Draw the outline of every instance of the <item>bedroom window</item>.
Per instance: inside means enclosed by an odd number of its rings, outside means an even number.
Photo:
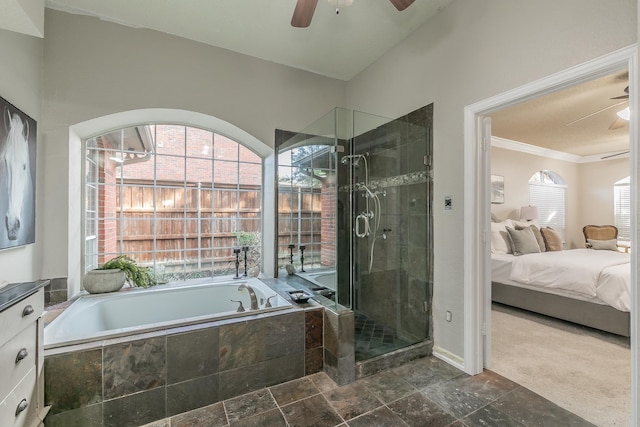
[[[240,143],[210,130],[171,124],[149,124],[116,130],[87,140],[85,147],[84,217],[85,221],[84,260],[85,272],[120,254],[128,255],[140,264],[151,267],[160,282],[165,282],[234,274],[235,249],[241,248],[247,256],[249,269],[259,264],[261,244],[262,158]]]
[[[551,171],[546,170],[542,170],[535,173],[529,180],[529,205],[538,207],[539,215],[539,223],[541,227],[552,227],[564,237],[565,219],[566,193],[566,182],[557,174]]]
[[[618,229],[618,240],[624,242],[629,242],[631,234],[630,224],[631,220],[630,182],[630,177],[627,177],[614,184],[614,200],[615,220],[615,224]]]

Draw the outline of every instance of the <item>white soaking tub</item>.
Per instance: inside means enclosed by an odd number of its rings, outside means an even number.
[[[148,289],[136,289],[108,294],[90,295],[81,296],[48,325],[44,328],[44,345],[45,349],[95,341],[188,325],[251,315],[290,308],[291,304],[258,279],[249,278],[215,283],[202,283],[190,285],[163,285]],[[259,309],[253,309],[249,290],[242,285],[250,286],[254,291]],[[238,312],[241,303],[230,300],[241,301],[245,311]]]

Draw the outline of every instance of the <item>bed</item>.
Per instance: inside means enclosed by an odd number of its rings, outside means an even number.
[[[492,244],[492,301],[524,309],[623,336],[630,336],[630,254],[611,250],[580,249],[558,250],[514,255],[510,249],[505,250],[493,239]]]

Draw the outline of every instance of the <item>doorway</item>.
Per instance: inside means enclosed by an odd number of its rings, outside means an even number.
[[[490,160],[490,124],[484,118],[500,110],[546,94],[607,75],[623,68],[629,69],[629,82],[637,82],[637,47],[632,46],[505,93],[482,101],[465,108],[465,170],[469,171],[465,179],[465,242],[465,291],[465,369],[468,373],[477,374],[485,367],[491,366],[491,277],[491,270],[489,266],[490,242],[488,229],[490,222],[489,195]],[[634,333],[638,321],[634,308],[638,306],[636,294],[632,291],[631,314],[632,404],[632,419],[637,422],[637,383],[636,379],[638,351]],[[629,128],[632,199],[637,200],[638,189],[632,184],[638,182],[637,124],[632,117]],[[631,253],[631,284],[636,283],[637,254]],[[635,111],[638,93],[631,83],[629,102],[631,111]],[[631,242],[637,241],[638,231],[632,214]],[[635,201],[631,208],[635,213]],[[479,282],[482,286],[473,286]]]

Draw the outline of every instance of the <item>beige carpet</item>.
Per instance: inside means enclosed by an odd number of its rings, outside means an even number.
[[[630,426],[631,400],[630,347],[628,339],[522,311],[494,303],[492,314],[492,363],[491,370],[537,393],[570,411],[599,426]]]

